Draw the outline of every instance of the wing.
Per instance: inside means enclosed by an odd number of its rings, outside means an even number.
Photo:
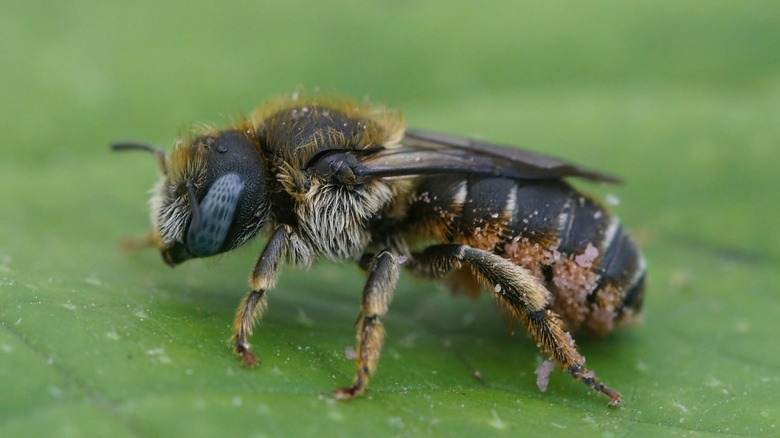
[[[612,183],[619,182],[620,179],[554,158],[528,151],[478,141],[466,138],[424,131],[407,130],[399,147],[391,148],[380,148],[377,152],[369,153],[357,158],[358,163],[355,169],[356,175],[370,177],[388,177],[446,173],[472,174],[531,180],[558,179],[569,177],[578,177],[594,181]]]

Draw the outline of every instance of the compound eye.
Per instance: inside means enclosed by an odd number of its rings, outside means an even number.
[[[209,256],[220,252],[232,223],[240,197],[245,185],[241,178],[236,173],[229,173],[217,179],[212,185],[199,205],[192,203],[193,213],[187,236],[187,246],[194,255],[201,257]]]

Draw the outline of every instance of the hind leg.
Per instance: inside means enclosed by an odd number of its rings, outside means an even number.
[[[584,359],[579,353],[570,334],[565,329],[563,323],[557,314],[548,308],[551,298],[550,292],[536,278],[523,268],[493,253],[460,244],[440,244],[430,246],[421,252],[414,254],[408,265],[416,273],[431,277],[442,277],[452,270],[468,265],[482,286],[490,290],[497,303],[508,311],[513,318],[522,322],[526,330],[541,349],[564,370],[589,387],[604,394],[610,398],[609,406],[618,406],[622,404],[620,394],[614,390],[605,386],[596,376],[594,372],[585,368]]]

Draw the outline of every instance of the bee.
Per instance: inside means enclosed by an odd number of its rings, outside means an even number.
[[[609,406],[621,405],[621,394],[603,384],[593,371],[587,369],[570,333],[580,331],[599,336],[638,320],[642,312],[646,264],[634,240],[607,209],[592,198],[576,190],[565,180],[570,177],[606,183],[616,182],[617,178],[541,154],[459,137],[408,129],[400,113],[350,100],[295,96],[270,103],[224,130],[205,128],[177,140],[170,153],[143,143],[123,142],[112,145],[114,150],[144,150],[153,153],[162,174],[150,202],[152,229],[149,241],[160,249],[164,261],[172,267],[192,258],[208,257],[235,249],[265,229],[269,238],[251,272],[248,292],[237,309],[231,341],[233,349],[247,367],[260,363],[247,341],[266,306],[267,293],[276,284],[281,263],[308,269],[318,259],[355,262],[368,272],[357,321],[356,371],[351,385],[333,390],[336,399],[349,399],[363,394],[377,366],[384,337],[383,322],[399,277],[400,264],[418,276],[444,280],[454,292],[477,296],[486,290],[513,322],[519,321],[545,357],[585,385],[609,397]]]

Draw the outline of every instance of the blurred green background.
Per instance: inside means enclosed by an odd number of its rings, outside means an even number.
[[[205,2],[46,2],[6,0],[0,4],[0,188],[0,436],[157,436],[161,435],[320,436],[520,435],[639,436],[776,436],[780,434],[780,351],[778,341],[780,243],[777,170],[780,157],[780,7],[776,1],[486,2],[453,1]],[[330,388],[350,382],[353,366],[343,352],[352,343],[363,278],[353,267],[323,264],[307,274],[286,269],[252,341],[264,364],[255,370],[242,369],[226,344],[233,315],[262,241],[215,261],[196,261],[170,271],[155,252],[121,252],[118,242],[123,236],[143,233],[149,223],[145,202],[158,170],[149,156],[110,154],[106,145],[117,139],[139,139],[166,147],[193,122],[225,123],[270,99],[301,87],[365,98],[403,109],[411,126],[517,144],[621,175],[628,183],[618,186],[579,185],[583,190],[621,200],[614,208],[647,252],[650,276],[645,323],[599,341],[579,340],[589,365],[625,396],[625,408],[608,410],[605,400],[556,371],[546,393],[538,392],[533,371],[543,359],[524,336],[506,337],[507,322],[496,314],[489,299],[451,298],[441,287],[404,277],[386,321],[388,336],[382,360],[367,397],[345,404],[329,399]]]

